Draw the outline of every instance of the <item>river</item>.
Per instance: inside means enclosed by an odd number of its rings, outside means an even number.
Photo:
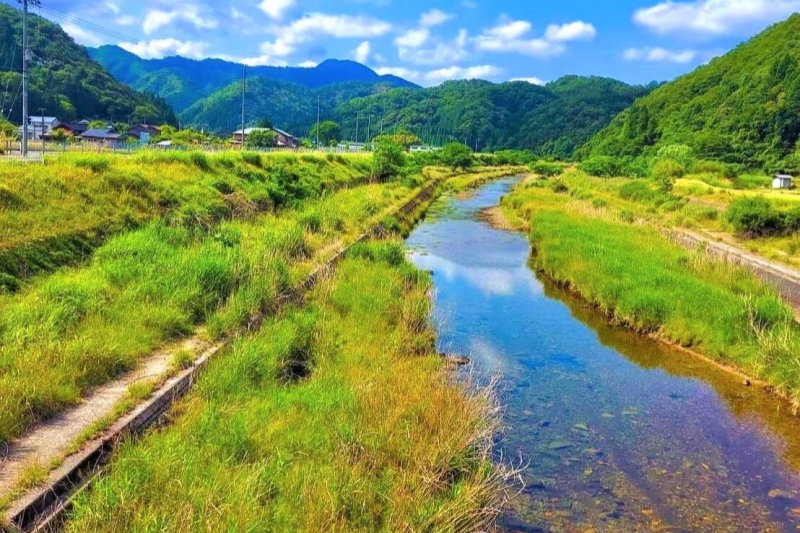
[[[433,273],[435,292],[434,317],[441,351],[471,356],[471,371],[480,380],[498,377],[498,395],[504,408],[503,434],[498,436],[498,456],[507,463],[526,465],[522,474],[526,485],[504,513],[499,524],[507,531],[526,532],[676,531],[711,532],[800,532],[800,421],[788,415],[786,406],[756,388],[744,386],[738,378],[692,356],[609,325],[580,302],[541,278],[529,266],[530,246],[523,234],[494,229],[478,217],[483,208],[495,206],[516,182],[510,178],[488,184],[471,195],[442,196],[407,240],[408,255],[417,266]]]

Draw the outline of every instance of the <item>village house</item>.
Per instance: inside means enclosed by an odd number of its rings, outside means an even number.
[[[286,131],[276,128],[262,128],[252,127],[244,129],[244,137],[242,134],[242,130],[240,129],[233,132],[233,139],[235,143],[241,144],[243,141],[243,136],[245,143],[248,136],[255,131],[272,131],[276,133],[277,137],[277,147],[297,148],[300,144],[298,139]]]
[[[86,143],[96,144],[112,148],[119,148],[124,147],[126,143],[127,135],[118,133],[114,128],[105,127],[107,128],[101,128],[89,129],[80,135],[81,140]]]
[[[39,140],[51,134],[54,128],[58,126],[60,122],[57,117],[39,116],[29,116],[26,125],[24,126],[27,130],[29,139],[34,140]],[[21,136],[23,132],[23,126],[20,126],[17,131]]]
[[[789,189],[793,188],[793,177],[789,175],[783,174],[775,174],[773,177],[773,189]]]
[[[70,137],[77,138],[89,129],[87,120],[73,123],[68,122],[62,123],[52,129],[49,135],[45,135],[45,139],[48,140],[61,137],[68,138]]]

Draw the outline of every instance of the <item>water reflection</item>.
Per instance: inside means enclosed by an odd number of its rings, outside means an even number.
[[[488,185],[469,199],[445,198],[408,240],[411,259],[420,267],[433,272],[436,289],[435,311],[442,347],[471,355],[480,369],[501,374],[508,430],[501,448],[505,456],[521,454],[531,465],[524,474],[528,485],[506,521],[512,531],[797,531],[800,523],[800,480],[796,473],[800,451],[800,423],[778,411],[776,403],[757,390],[744,388],[734,377],[710,365],[608,325],[580,303],[547,283],[539,281],[527,265],[529,247],[524,236],[492,229],[477,219],[479,209],[495,205],[513,182],[509,180]]]

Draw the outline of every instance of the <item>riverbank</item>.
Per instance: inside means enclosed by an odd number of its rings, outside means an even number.
[[[467,392],[446,373],[444,361],[437,356],[429,323],[428,278],[405,262],[401,243],[396,241],[356,245],[332,276],[315,288],[303,307],[291,307],[268,319],[254,336],[241,338],[213,361],[194,392],[178,405],[171,426],[121,450],[108,474],[78,501],[66,531],[132,531],[158,522],[160,531],[192,531],[198,524],[214,529],[297,531],[478,530],[490,523],[503,492],[497,472],[490,462],[493,402],[482,392]]]
[[[745,269],[708,258],[702,251],[688,252],[647,224],[637,223],[634,216],[621,216],[585,191],[580,195],[561,182],[527,181],[503,200],[503,212],[517,226],[529,225],[535,266],[556,282],[578,294],[612,321],[708,357],[719,363],[732,366],[756,378],[765,380],[775,392],[788,398],[796,411],[800,404],[800,367],[797,356],[800,351],[800,329],[794,320],[794,313],[774,291]]]

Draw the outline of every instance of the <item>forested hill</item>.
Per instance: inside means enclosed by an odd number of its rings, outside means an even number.
[[[57,25],[34,15],[30,22],[30,47],[34,57],[31,63],[31,76],[30,108],[35,115],[42,107],[46,115],[59,117],[63,120],[97,116],[121,121],[148,121],[152,123],[176,123],[176,118],[169,105],[162,99],[136,91],[116,80],[104,67],[90,59],[84,47],[78,45]],[[18,123],[21,121],[21,11],[4,4],[0,4],[0,96],[3,115]]]
[[[218,59],[195,60],[177,56],[160,59],[143,59],[117,46],[108,45],[89,50],[90,56],[107,67],[117,79],[137,89],[148,91],[163,97],[180,113],[219,90],[227,91],[229,86],[241,80],[243,65]],[[417,87],[410,82],[394,76],[381,76],[369,68],[356,62],[343,60],[327,60],[312,68],[263,66],[247,67],[248,78],[260,78],[296,84],[307,89],[316,89],[327,85],[355,82],[366,84],[380,84],[398,87]]]
[[[521,81],[496,84],[479,80],[447,82],[440,86],[423,90],[399,89],[347,102],[337,108],[336,117],[348,132],[354,130],[359,119],[362,132],[371,117],[373,125],[407,129],[434,143],[454,138],[482,149],[516,148],[531,149],[543,155],[571,157],[575,148],[580,146],[638,98],[649,93],[655,86],[633,86],[608,78],[568,76],[542,87]]]
[[[673,144],[688,144],[701,156],[756,167],[778,168],[797,165],[786,162],[797,150],[800,130],[800,15],[795,14],[786,21],[773,26],[724,56],[715,59],[695,71],[661,87],[637,102],[597,135],[581,150],[581,154],[596,154],[626,156],[652,153],[661,146]]]
[[[318,101],[321,107],[321,117],[330,118],[339,104],[355,98],[388,91],[394,88],[393,82],[360,82],[356,81],[336,83],[317,89],[311,88],[295,83],[262,77],[255,77],[248,80],[245,100],[248,125],[254,125],[264,118],[269,118],[276,126],[290,131],[299,136],[307,135],[316,120]],[[228,133],[241,127],[241,114],[242,82],[238,81],[193,104],[180,115],[184,124],[207,131]]]

